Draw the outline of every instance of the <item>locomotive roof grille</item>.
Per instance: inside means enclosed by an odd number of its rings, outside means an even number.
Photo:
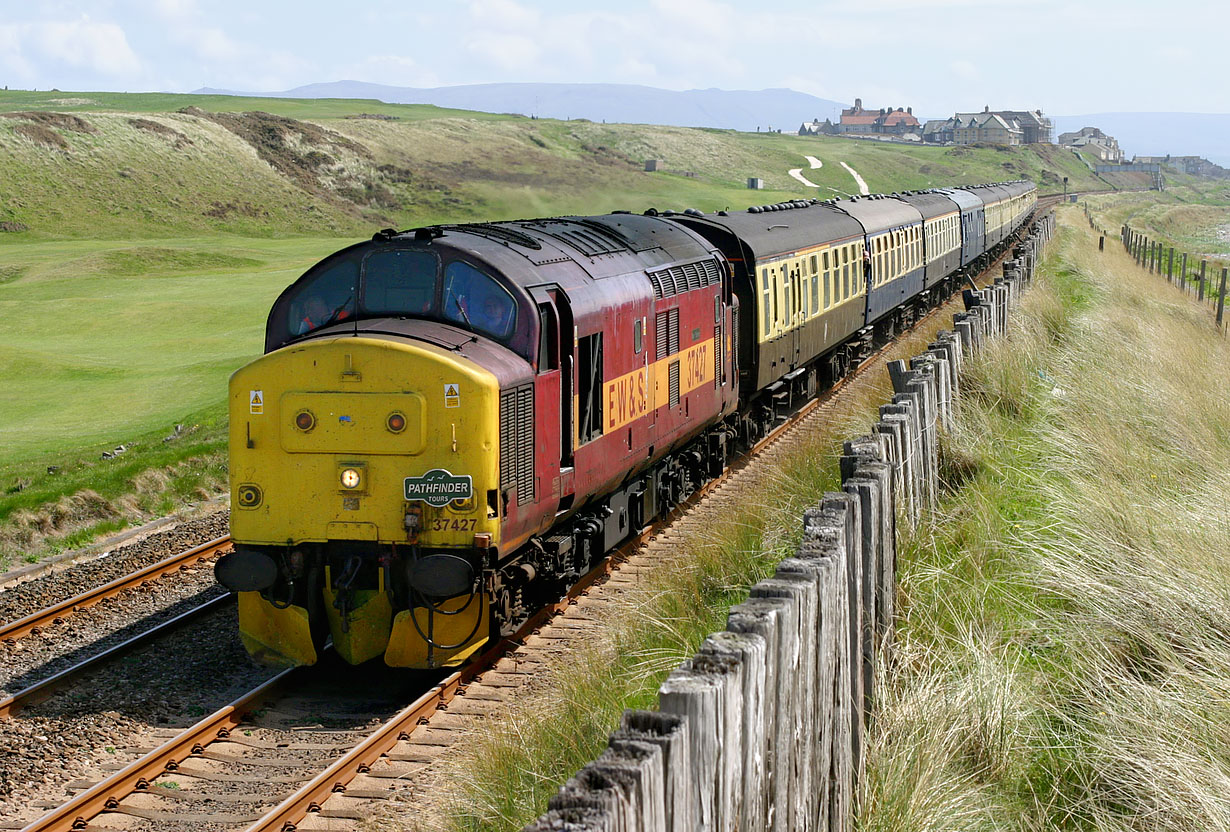
[[[661,299],[719,283],[721,278],[721,271],[713,259],[667,267],[647,273],[653,287],[655,299]]]
[[[619,232],[605,225],[586,218],[571,218],[567,219],[549,219],[530,221],[525,224],[543,234],[566,243],[583,254],[591,257],[631,251],[644,251],[645,247],[635,245],[632,241]]]
[[[445,226],[450,230],[465,232],[497,241],[506,245],[513,244],[534,250],[541,250],[542,246],[541,242],[530,236],[516,229],[503,224],[479,223],[456,225]]]

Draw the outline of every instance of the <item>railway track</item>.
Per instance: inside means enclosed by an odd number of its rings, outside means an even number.
[[[39,633],[51,625],[60,623],[73,614],[148,583],[179,572],[198,562],[230,550],[230,536],[223,536],[170,557],[144,568],[12,622],[0,626],[0,641],[12,644],[26,636]]]
[[[86,829],[104,812],[129,815],[128,829],[192,827],[206,823],[213,827],[286,832],[314,828],[342,829],[370,814],[373,802],[427,791],[434,763],[476,723],[508,706],[533,682],[536,669],[585,631],[600,630],[612,597],[671,560],[680,540],[702,531],[748,495],[775,460],[825,426],[825,416],[846,389],[880,366],[892,343],[867,358],[855,372],[801,408],[722,475],[693,494],[673,514],[626,543],[556,603],[537,612],[516,633],[461,670],[437,679],[408,706],[396,710],[389,704],[355,702],[353,678],[337,693],[343,702],[371,709],[350,716],[381,721],[375,730],[317,725],[302,716],[339,710],[327,691],[301,702],[312,668],[286,671],[180,733],[148,749],[143,756],[27,826],[25,832]],[[920,330],[959,301],[951,299],[921,318],[903,337]],[[151,570],[166,574],[178,568],[165,561]],[[292,712],[289,728],[277,720]],[[1002,256],[982,276],[998,270]],[[1039,211],[1057,201],[1039,200]],[[272,794],[282,799],[271,809]],[[227,544],[222,538],[206,546]]]

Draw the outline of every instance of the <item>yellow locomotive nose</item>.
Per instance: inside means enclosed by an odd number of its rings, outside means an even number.
[[[455,353],[405,338],[344,337],[307,342],[271,353],[233,374],[230,386],[231,531],[238,553],[218,570],[219,580],[240,594],[240,632],[248,652],[265,662],[288,665],[314,663],[325,636],[331,636],[338,653],[353,664],[381,656],[395,666],[428,667],[457,663],[482,646],[490,633],[483,577],[499,543],[498,489],[498,385],[494,375]]]

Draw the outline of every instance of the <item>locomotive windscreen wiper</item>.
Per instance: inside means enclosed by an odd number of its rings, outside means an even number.
[[[462,304],[460,299],[453,290],[452,286],[450,283],[447,290],[450,297],[452,298],[469,329],[473,332],[475,329],[467,314],[466,310]],[[474,339],[477,340],[477,335]]]
[[[353,293],[341,304],[335,308],[328,318],[317,328],[322,328],[338,321],[342,313],[354,298]]]

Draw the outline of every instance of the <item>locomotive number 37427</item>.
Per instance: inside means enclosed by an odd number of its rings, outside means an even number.
[[[430,521],[430,527],[431,531],[457,531],[461,532],[472,531],[476,528],[476,519],[472,518],[435,518]]]

